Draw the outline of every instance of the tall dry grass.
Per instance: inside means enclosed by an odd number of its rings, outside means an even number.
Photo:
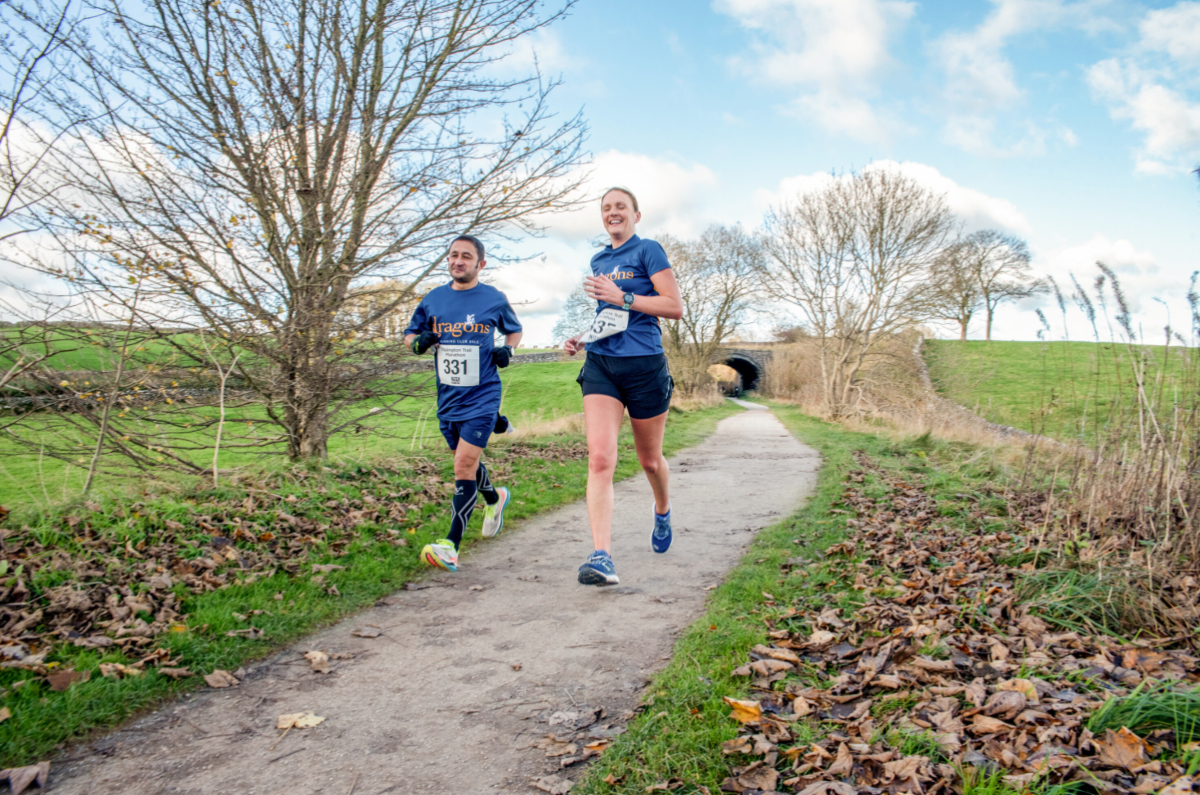
[[[1195,273],[1188,294],[1188,329],[1165,328],[1163,345],[1148,345],[1132,324],[1130,309],[1115,273],[1101,265],[1102,273],[1088,291],[1077,282],[1069,298],[1090,319],[1098,349],[1106,354],[1098,359],[1089,393],[1073,398],[1100,406],[1102,396],[1110,400],[1106,411],[1093,419],[1087,442],[1070,447],[1049,473],[1046,462],[1030,459],[1022,475],[1030,486],[1041,489],[1056,508],[1050,519],[1068,540],[1086,543],[1105,553],[1121,552],[1151,576],[1190,577],[1193,590],[1200,575],[1200,314]],[[1059,305],[1065,316],[1067,299],[1056,290]]]

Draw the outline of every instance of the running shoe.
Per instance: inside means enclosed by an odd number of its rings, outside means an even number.
[[[504,521],[504,509],[511,498],[509,490],[505,487],[496,488],[499,499],[494,505],[486,505],[482,529],[482,536],[488,538],[498,535],[502,529]]]
[[[578,583],[588,585],[614,585],[619,584],[619,579],[615,571],[615,567],[611,558],[607,552],[598,550],[593,552],[578,571]]]
[[[651,538],[651,542],[654,552],[661,554],[667,552],[672,542],[672,532],[670,519],[671,513],[669,508],[667,514],[659,516],[655,510],[654,517],[654,526]]]
[[[422,559],[430,566],[450,571],[457,571],[458,554],[453,543],[448,538],[425,545],[422,551]]]

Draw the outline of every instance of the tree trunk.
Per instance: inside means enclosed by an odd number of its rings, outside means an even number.
[[[985,339],[991,342],[992,334],[993,310],[989,307],[987,312],[986,325],[986,334]]]
[[[959,341],[966,341],[967,337],[968,322],[960,321],[960,336]]]

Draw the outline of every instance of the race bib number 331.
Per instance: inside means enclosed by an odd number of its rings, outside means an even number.
[[[462,387],[478,386],[479,382],[479,345],[440,345],[437,354],[437,370],[439,383],[447,386]]]

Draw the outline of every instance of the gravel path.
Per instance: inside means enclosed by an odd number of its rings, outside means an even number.
[[[465,556],[458,574],[440,573],[380,601],[376,607],[321,632],[246,670],[242,684],[224,690],[204,689],[95,742],[74,748],[51,768],[51,792],[136,795],[189,795],[313,793],[371,795],[387,793],[536,793],[530,782],[541,777],[577,779],[583,764],[561,765],[590,742],[620,733],[649,677],[666,663],[678,633],[702,613],[707,593],[737,561],[754,532],[795,510],[814,485],[819,455],[794,439],[768,411],[753,410],[723,420],[710,438],[671,461],[675,543],[666,555],[654,555],[649,544],[652,498],[643,476],[617,484],[613,555],[622,585],[606,588],[579,586],[575,570],[591,550],[584,503],[575,503],[512,528]],[[275,726],[278,715],[310,711],[327,719],[315,728],[291,730],[282,740]],[[551,758],[539,744],[550,734],[571,738],[578,751]],[[315,673],[301,655],[310,649],[346,656],[330,660],[331,673]],[[370,624],[383,629],[379,638],[362,638],[351,633]]]

